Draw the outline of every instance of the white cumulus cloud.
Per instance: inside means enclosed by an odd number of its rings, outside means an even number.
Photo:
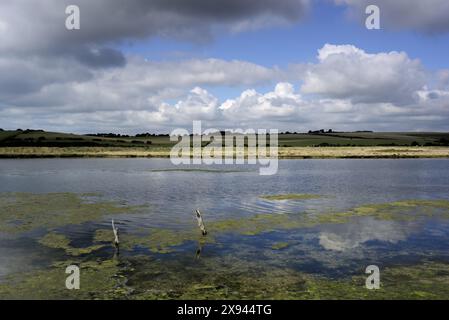
[[[414,98],[414,93],[426,84],[426,73],[419,60],[410,59],[405,52],[367,53],[363,50],[351,45],[335,45],[327,44],[318,51],[318,63],[309,65],[304,76],[304,83],[301,89],[303,93],[318,94],[331,98],[348,99],[355,102],[377,103],[390,102],[400,104],[410,103]]]

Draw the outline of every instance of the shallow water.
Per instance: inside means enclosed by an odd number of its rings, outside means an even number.
[[[278,174],[271,176],[260,176],[255,166],[203,166],[182,170],[172,165],[168,159],[27,159],[21,160],[0,160],[0,194],[20,192],[30,194],[69,193],[82,194],[85,201],[110,201],[125,206],[144,206],[134,213],[105,215],[95,219],[77,224],[63,223],[50,227],[44,225],[13,233],[0,232],[0,280],[6,279],[9,275],[48,268],[51,264],[64,256],[64,251],[43,245],[38,241],[49,232],[57,232],[66,236],[74,247],[86,247],[92,244],[95,231],[101,229],[110,230],[110,218],[114,218],[125,240],[133,235],[145,238],[155,230],[197,230],[193,211],[198,208],[202,211],[207,226],[221,221],[253,217],[257,214],[287,215],[294,218],[347,211],[360,206],[410,200],[449,200],[449,160],[280,160]],[[228,229],[210,235],[214,240],[203,244],[201,235],[169,240],[164,248],[155,250],[138,242],[120,249],[121,259],[144,255],[171,266],[173,261],[183,261],[175,267],[174,273],[198,264],[198,258],[203,264],[220,259],[237,259],[275,268],[293,270],[324,276],[335,279],[364,273],[365,266],[373,264],[383,267],[414,264],[423,261],[449,262],[449,220],[425,215],[416,220],[379,219],[371,216],[355,217],[344,223],[325,223],[289,228],[261,228],[254,232],[234,232]],[[261,195],[308,194],[321,196],[317,198],[297,200],[266,200]],[[89,258],[110,258],[115,252],[111,245],[88,253]],[[196,253],[201,246],[201,254]]]

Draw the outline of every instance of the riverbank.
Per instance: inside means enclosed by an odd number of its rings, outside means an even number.
[[[279,147],[279,158],[284,159],[323,159],[366,158],[378,159],[401,158],[449,158],[449,147],[402,147],[397,146],[393,147]],[[0,147],[0,158],[78,158],[82,157],[91,158],[141,158],[145,157],[156,158],[169,158],[171,147],[126,148],[116,147],[12,147]]]

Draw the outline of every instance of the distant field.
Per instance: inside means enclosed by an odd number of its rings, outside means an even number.
[[[449,133],[384,133],[366,132],[337,133],[294,134],[283,134],[279,135],[279,147],[315,147],[338,146],[445,146],[449,146]],[[161,136],[129,137],[123,136],[111,137],[80,135],[39,131],[33,130],[27,130],[25,131],[0,131],[0,147],[6,146],[15,147],[23,147],[27,146],[34,147],[78,147],[83,146],[96,147],[166,147],[174,144],[167,135]]]
[[[110,137],[96,136],[80,135],[61,133],[47,132],[32,130],[26,130],[24,131],[0,131],[0,147],[86,147],[130,147],[161,146],[173,144],[167,136],[135,137]]]
[[[408,158],[429,157],[449,157],[449,133],[380,133],[366,132],[338,133],[291,134],[279,134],[279,154],[281,158],[393,158],[404,157]],[[168,136],[147,135],[138,137],[81,135],[48,132],[32,130],[24,131],[0,131],[0,157],[6,158],[59,157],[169,157],[170,149],[176,142],[171,142]]]
[[[320,146],[324,147],[329,146],[415,146],[449,146],[449,133],[389,133],[359,132],[353,133],[336,133],[314,134],[288,134],[279,136],[279,147],[307,147]]]

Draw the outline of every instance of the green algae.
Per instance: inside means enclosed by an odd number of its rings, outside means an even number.
[[[99,229],[95,231],[94,238],[94,242],[104,242],[102,243],[108,242],[113,243],[114,237],[114,235],[112,229]]]
[[[0,297],[11,299],[117,299],[125,297],[130,289],[126,287],[126,278],[121,274],[123,270],[118,261],[113,260],[81,262],[77,260],[68,260],[55,263],[50,269],[33,272],[25,275],[21,275],[20,280],[15,276],[10,276],[6,283],[0,283]],[[64,272],[69,265],[78,265],[80,268],[80,290],[68,290],[65,285],[66,278],[70,276]]]
[[[386,300],[399,299],[412,299],[416,300],[433,299],[440,299],[445,300],[449,299],[449,265],[445,263],[431,262],[426,262],[416,265],[388,267],[381,271],[381,287],[377,290],[367,290],[365,287],[366,276],[358,275],[349,279],[331,280],[321,277],[316,277],[309,281],[307,298],[316,299],[382,299]]]
[[[316,222],[320,224],[325,223],[347,223],[351,219],[355,217],[370,217],[381,220],[408,221],[413,221],[421,218],[428,217],[441,218],[445,219],[449,218],[449,201],[445,200],[406,200],[402,201],[399,201],[387,203],[363,205],[344,212],[331,213],[316,215]]]
[[[173,248],[189,241],[196,241],[200,240],[203,244],[214,242],[214,237],[203,237],[196,229],[186,230],[176,230],[153,228],[149,228],[140,231],[138,234],[128,234],[124,233],[120,235],[120,249],[132,250],[136,247],[142,247],[147,249],[153,253],[170,253],[174,251]],[[96,231],[94,238],[94,243],[103,243],[108,242],[112,243],[113,237],[111,230],[101,229]]]
[[[381,220],[412,221],[424,217],[430,217],[449,218],[449,200],[424,200],[416,199],[414,200],[407,200],[376,204],[368,204],[357,207],[344,212],[331,212],[321,213],[314,215],[308,215],[300,221],[288,221],[297,227],[328,223],[347,223],[351,219],[357,217],[372,217]],[[320,198],[322,196],[310,194],[285,194],[283,195],[270,195],[260,197],[267,200],[303,200]]]
[[[131,250],[137,246],[146,248],[155,253],[169,253],[173,251],[173,247],[181,245],[188,241],[198,240],[201,236],[201,235],[197,233],[195,229],[189,230],[173,230],[165,229],[149,228],[144,233],[139,235],[131,234],[125,234],[121,236],[121,248]],[[213,241],[213,237],[208,237],[206,241]]]
[[[266,200],[274,201],[287,200],[304,200],[317,199],[322,197],[323,196],[312,194],[281,194],[277,195],[263,195],[259,197]]]
[[[206,239],[213,242],[216,235],[226,233],[232,233],[250,236],[272,231],[299,228],[311,227],[321,224],[347,223],[352,219],[358,217],[372,217],[382,220],[388,220],[407,221],[427,217],[449,218],[449,201],[443,200],[410,200],[379,204],[368,204],[343,212],[332,212],[313,214],[308,213],[298,214],[257,214],[253,216],[217,221],[211,221],[207,223],[209,234]],[[35,194],[15,193],[13,194],[0,194],[0,232],[13,233],[29,231],[41,227],[50,229],[70,224],[77,224],[100,219],[107,215],[135,212],[142,208],[137,206],[132,207],[120,205],[114,202],[86,202],[80,195],[68,193]],[[144,231],[144,235],[124,235],[125,246],[141,245],[149,248],[154,252],[168,252],[168,247],[179,245],[187,241],[198,241],[198,231],[193,224],[191,228],[180,230],[173,230],[152,228]],[[104,241],[111,242],[111,235],[110,230],[98,231],[103,233]],[[97,234],[97,238],[101,235]]]
[[[331,212],[312,214],[301,213],[295,214],[258,214],[248,217],[218,221],[213,221],[208,223],[208,227],[211,232],[220,233],[227,233],[232,232],[244,235],[255,235],[271,231],[312,227],[323,224],[340,224],[347,223],[352,219],[357,218],[370,217],[381,220],[410,221],[416,220],[425,217],[441,218],[445,219],[449,218],[449,201],[445,200],[409,200],[388,203],[363,205],[344,212]]]
[[[76,256],[89,254],[104,247],[105,246],[101,244],[97,244],[86,247],[78,248],[79,247],[74,247],[70,245],[71,241],[65,236],[54,232],[50,232],[40,239],[39,243],[44,246],[55,249],[61,249],[65,251],[67,255]]]
[[[284,249],[290,246],[291,245],[287,242],[278,242],[274,243],[271,247],[271,249],[275,250],[279,250]]]
[[[207,236],[203,236],[198,228],[193,223],[190,228],[178,229],[146,228],[132,234],[124,233],[120,234],[120,249],[132,250],[136,247],[144,247],[154,253],[170,253],[174,251],[174,247],[179,246],[187,242],[199,242],[203,245],[216,242],[216,237],[223,234],[232,233],[240,235],[251,236],[275,230],[280,228],[285,229],[297,226],[291,222],[295,221],[287,215],[277,214],[259,214],[247,218],[229,219],[217,221],[211,221],[207,223],[207,228],[208,232]],[[105,229],[100,229],[95,232],[94,242],[111,242],[113,238],[111,230]]]
[[[133,289],[133,294],[129,298],[138,299],[289,299],[449,299],[449,264],[431,262],[409,266],[399,266],[391,267],[381,270],[381,290],[368,290],[365,286],[366,275],[362,270],[360,275],[348,278],[333,279],[284,268],[265,267],[253,262],[231,258],[225,263],[221,260],[211,259],[202,265],[181,267],[177,261],[173,265],[144,259],[137,263],[133,263],[134,272],[128,273],[128,283]]]
[[[172,253],[176,247],[188,242],[201,240],[204,244],[209,243],[215,243],[218,236],[225,234],[233,234],[247,236],[254,236],[269,232],[313,227],[324,224],[344,224],[355,218],[370,217],[381,220],[409,221],[427,217],[449,218],[449,201],[441,200],[412,200],[388,203],[365,205],[343,212],[335,212],[316,214],[258,214],[251,216],[207,222],[208,236],[202,236],[198,228],[194,225],[188,228],[178,230],[172,229],[150,228],[141,231],[137,234],[121,234],[121,248],[131,250],[136,247],[144,247],[155,253]],[[111,241],[111,230],[98,230],[97,232],[104,237],[104,241]]]
[[[197,265],[185,260],[163,261],[150,257],[120,258],[116,260],[89,260],[91,254],[113,240],[112,232],[109,228],[95,231],[93,244],[85,248],[75,248],[65,236],[53,231],[41,238],[39,243],[50,248],[63,250],[71,259],[53,264],[50,269],[24,274],[13,275],[4,283],[0,283],[0,298],[61,299],[336,299],[449,299],[449,265],[433,262],[408,266],[394,266],[381,270],[381,290],[368,290],[363,286],[366,276],[362,270],[359,275],[349,278],[331,279],[284,268],[264,266],[259,263],[231,257],[205,258],[197,259]],[[203,244],[216,242],[219,235],[229,233],[250,236],[272,231],[311,227],[323,224],[335,224],[346,223],[355,218],[371,217],[382,220],[407,221],[430,217],[439,218],[449,218],[449,200],[409,200],[359,206],[348,211],[306,214],[264,214],[218,221],[207,221],[208,235],[204,238],[195,224],[190,228],[178,230],[151,228],[140,230],[138,234],[121,234],[121,248],[132,250],[136,246],[146,247],[153,253],[169,253],[175,251],[176,247],[190,241],[197,241]],[[67,290],[65,286],[65,268],[72,263],[81,267],[81,290]],[[289,242],[272,244],[272,250],[280,250],[287,247]],[[8,198],[4,202],[13,205],[15,200]]]
[[[303,274],[287,269],[275,269],[263,266],[250,261],[229,257],[206,259],[195,265],[184,264],[181,272],[177,272],[180,262],[169,262],[159,266],[158,262],[153,262],[154,270],[148,270],[143,274],[137,272],[129,276],[129,284],[135,289],[133,299],[252,299],[269,299],[282,298],[288,293],[304,290]],[[162,266],[166,269],[163,273],[159,270]],[[140,266],[136,265],[136,270],[140,270]]]
[[[171,253],[175,247],[190,241],[201,242],[203,245],[209,243],[215,243],[217,236],[224,234],[234,234],[246,236],[253,236],[267,232],[283,229],[288,229],[297,228],[301,226],[306,226],[307,222],[301,222],[288,215],[280,214],[259,214],[250,217],[215,221],[211,221],[207,223],[207,228],[208,232],[207,236],[202,236],[200,230],[194,225],[190,228],[178,230],[172,229],[148,228],[136,234],[122,234],[120,240],[120,247],[124,249],[131,250],[137,246],[146,248],[155,253]],[[99,232],[107,234],[107,230]]]
[[[283,214],[257,214],[252,216],[233,219],[229,219],[220,221],[213,221],[207,224],[211,234],[214,233],[234,233],[242,235],[249,235],[247,236],[255,235],[280,229],[288,229],[300,224],[297,223],[303,220],[298,218],[293,215]]]
[[[88,201],[81,195],[73,193],[50,193],[44,194],[22,193],[0,193],[0,232],[11,233],[17,233],[30,231],[37,228],[53,228],[71,224],[81,224],[86,222],[98,220],[108,215],[131,213],[138,212],[143,206],[126,206],[110,201]]]
[[[290,269],[270,266],[229,256],[199,260],[197,263],[187,262],[183,259],[164,261],[144,256],[139,256],[123,259],[96,261],[68,260],[54,263],[50,269],[12,276],[5,282],[0,284],[0,298],[57,299],[283,299],[449,299],[449,264],[436,262],[426,262],[414,265],[402,266],[393,266],[381,269],[381,288],[377,290],[368,290],[365,286],[366,275],[361,269],[359,275],[334,279]],[[80,266],[80,290],[66,290],[65,285],[65,268],[73,263]]]

